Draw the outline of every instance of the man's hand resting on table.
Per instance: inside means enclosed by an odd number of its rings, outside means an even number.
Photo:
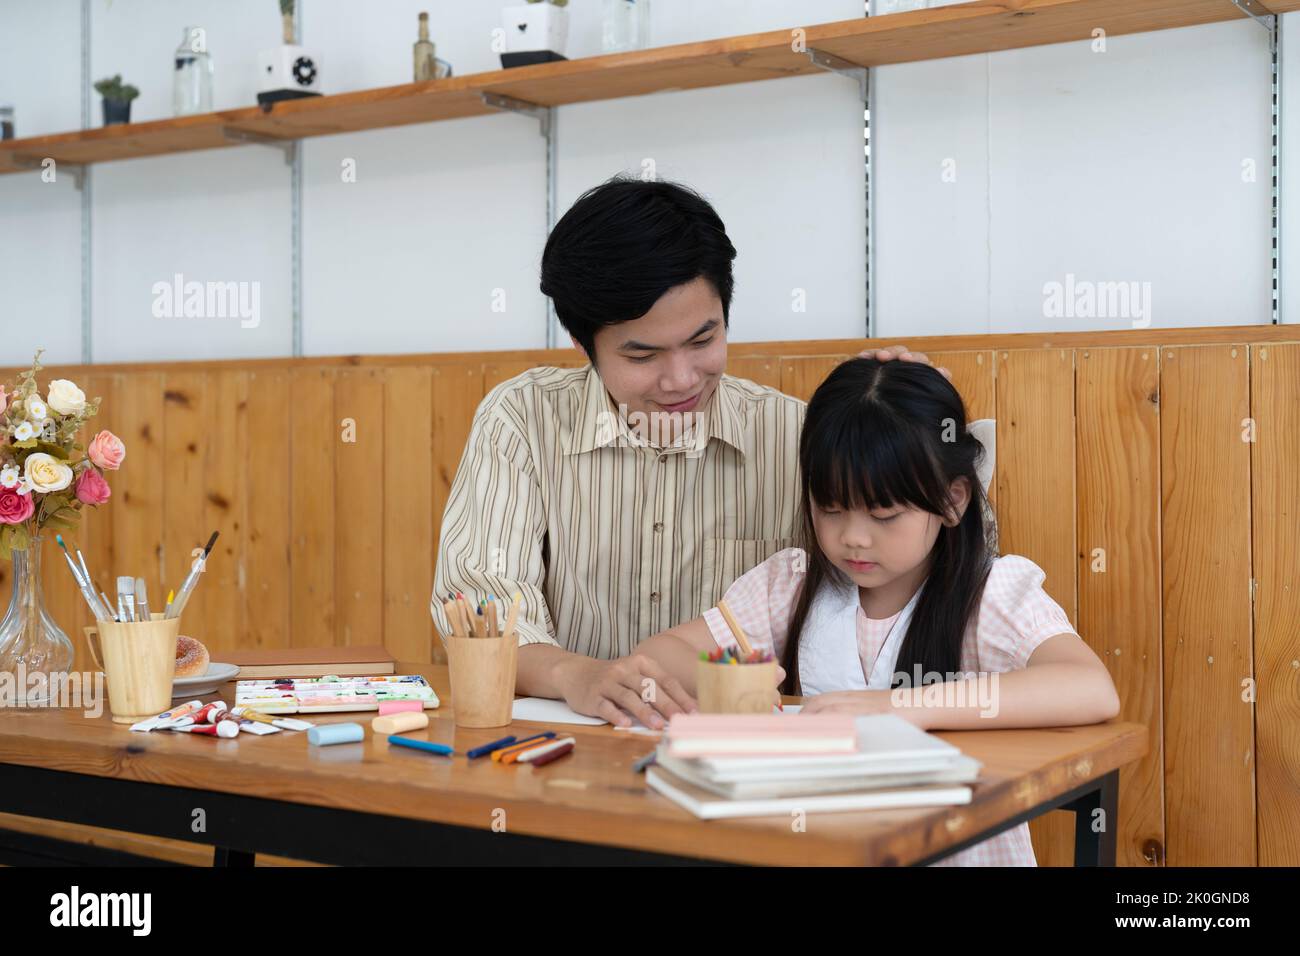
[[[575,655],[556,664],[555,681],[566,702],[575,712],[603,718],[615,726],[630,727],[635,719],[651,729],[662,729],[674,714],[696,710],[696,703],[679,682],[658,663],[644,654],[635,652],[629,656],[610,660],[599,660]]]

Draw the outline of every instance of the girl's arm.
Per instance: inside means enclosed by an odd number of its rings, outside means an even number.
[[[692,697],[696,697],[696,664],[701,652],[711,652],[718,647],[706,622],[701,616],[649,637],[637,645],[634,651],[652,659],[677,679]]]
[[[812,698],[805,705],[804,712],[896,713],[926,730],[973,730],[1085,725],[1110,720],[1120,713],[1120,701],[1109,673],[1089,646],[1075,633],[1062,633],[1046,639],[1033,651],[1024,670],[983,674],[959,681],[902,690],[831,693]]]

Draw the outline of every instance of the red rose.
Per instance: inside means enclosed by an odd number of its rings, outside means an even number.
[[[78,477],[75,484],[75,495],[78,500],[89,505],[101,505],[111,497],[111,491],[105,479],[93,468],[85,468]]]

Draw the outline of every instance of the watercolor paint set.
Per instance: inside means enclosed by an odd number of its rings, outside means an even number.
[[[418,675],[390,675],[343,677],[333,675],[316,678],[280,678],[237,681],[236,686],[236,705],[251,707],[266,714],[316,713],[379,711],[399,702],[411,707],[430,709],[440,707],[439,699],[426,679]]]

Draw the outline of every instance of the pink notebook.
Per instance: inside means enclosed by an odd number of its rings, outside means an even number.
[[[852,715],[741,715],[696,713],[675,715],[670,721],[666,736],[668,752],[674,756],[688,757],[738,755],[839,754],[852,753],[857,749],[856,724]]]

